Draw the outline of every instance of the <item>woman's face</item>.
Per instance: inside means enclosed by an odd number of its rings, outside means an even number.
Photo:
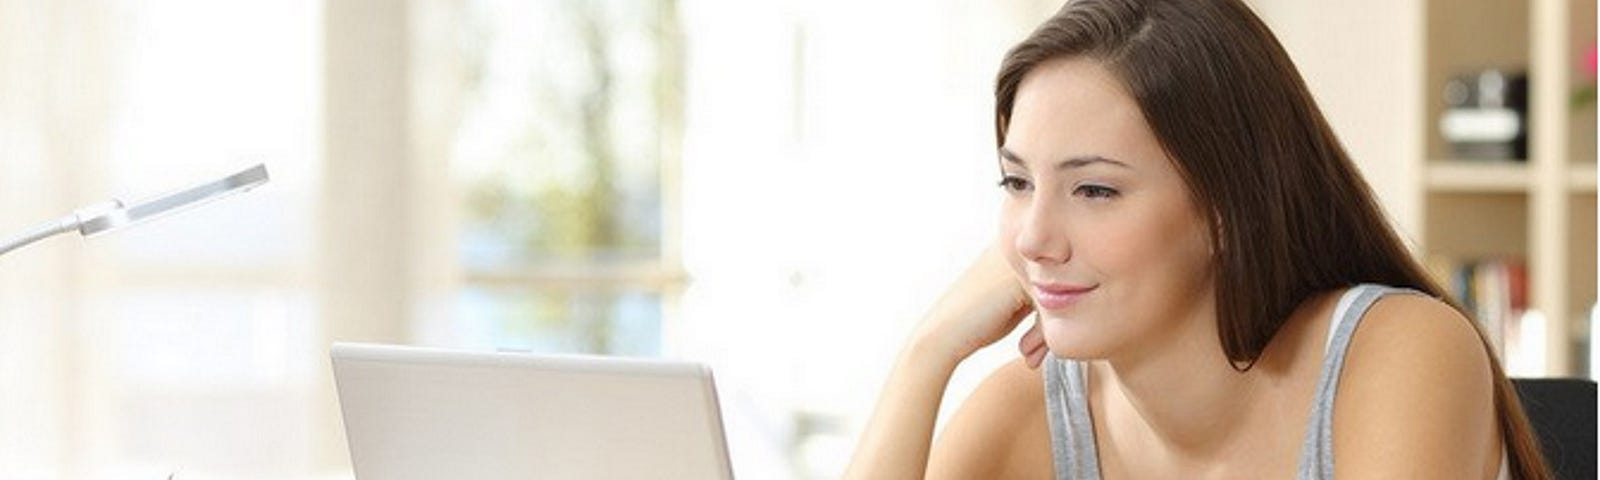
[[[1136,103],[1111,73],[1093,59],[1058,59],[1039,64],[1025,76],[1019,87],[999,160],[1006,197],[1002,207],[1001,242],[1009,263],[1036,303],[1046,344],[1058,358],[1105,358],[1130,353],[1134,347],[1163,344],[1156,339],[1198,319],[1213,321],[1212,256],[1207,226],[1192,201],[1183,179],[1152,133]]]

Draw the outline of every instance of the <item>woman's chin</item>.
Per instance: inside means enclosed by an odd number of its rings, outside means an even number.
[[[1052,356],[1065,359],[1086,360],[1106,358],[1109,352],[1109,342],[1103,329],[1090,328],[1089,322],[1078,319],[1054,318],[1047,314],[1040,317],[1041,330],[1047,347]]]

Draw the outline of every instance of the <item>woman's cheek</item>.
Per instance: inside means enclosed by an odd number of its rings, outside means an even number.
[[[999,246],[1007,262],[1012,268],[1014,272],[1022,272],[1022,260],[1017,249],[1017,236],[1019,235],[1021,226],[1018,220],[1020,213],[1019,209],[1015,204],[1017,200],[1009,199],[1002,205],[998,230],[998,238]]]

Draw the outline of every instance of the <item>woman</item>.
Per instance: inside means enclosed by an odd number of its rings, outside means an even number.
[[[851,478],[1333,478],[1548,478],[1515,393],[1476,325],[1448,302],[1389,228],[1367,187],[1316,106],[1286,54],[1261,21],[1238,0],[1079,0],[1070,2],[1006,56],[997,81],[996,128],[1003,203],[1000,237],[933,308],[900,355],[847,474]],[[998,369],[966,401],[935,444],[930,445],[940,398],[954,367],[973,352],[1002,338],[1035,310],[1038,318],[1019,345],[1024,358]]]

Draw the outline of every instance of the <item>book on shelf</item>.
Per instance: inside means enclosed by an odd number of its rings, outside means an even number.
[[[1531,338],[1524,334],[1529,326],[1523,325],[1529,304],[1526,262],[1520,257],[1495,257],[1464,259],[1434,256],[1427,261],[1428,269],[1452,297],[1480,324],[1500,358],[1507,361],[1525,357],[1533,350],[1541,350],[1539,343],[1543,339]]]

